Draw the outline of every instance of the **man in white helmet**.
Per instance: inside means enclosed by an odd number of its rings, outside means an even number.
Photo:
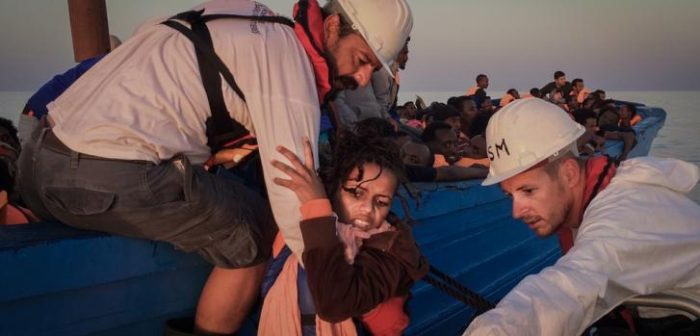
[[[35,133],[32,146],[22,154],[20,179],[24,200],[42,219],[56,218],[71,226],[172,243],[178,249],[197,253],[215,266],[201,294],[195,320],[197,332],[220,334],[235,333],[256,297],[277,226],[294,254],[303,251],[298,200],[294,193],[273,183],[274,178],[287,176],[268,166],[272,160],[288,161],[274,149],[281,144],[303,157],[303,136],[310,138],[316,152],[321,106],[333,97],[332,91],[367,84],[373,72],[383,67],[389,69],[412,29],[412,15],[405,0],[330,0],[323,12],[315,0],[301,0],[295,5],[294,22],[277,16],[263,4],[247,0],[212,0],[180,15],[145,25],[80,78],[48,108],[50,126]],[[205,170],[219,163],[235,164],[258,146],[269,203],[248,187]]]
[[[579,335],[591,324],[626,300],[637,295],[675,290],[700,296],[700,207],[685,195],[697,182],[700,174],[697,166],[678,160],[646,157],[627,160],[618,168],[604,156],[580,160],[576,151],[576,140],[585,130],[556,106],[539,99],[525,99],[511,103],[493,116],[486,130],[487,149],[491,163],[489,175],[483,185],[500,184],[502,189],[513,201],[513,217],[523,220],[538,236],[543,237],[558,233],[565,255],[554,265],[524,279],[490,311],[475,319],[464,335]]]

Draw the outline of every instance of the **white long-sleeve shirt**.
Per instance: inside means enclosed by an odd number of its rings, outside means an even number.
[[[585,211],[582,223],[576,235],[573,248],[554,265],[524,279],[492,310],[475,319],[464,335],[580,335],[589,325],[632,296],[675,290],[700,295],[700,206],[685,196],[696,184],[700,175],[698,167],[692,164],[672,159],[659,159],[646,157],[624,161],[608,186],[595,197]]]
[[[169,159],[178,153],[184,153],[193,164],[202,164],[210,155],[205,129],[205,121],[211,114],[201,79],[192,42],[180,33],[157,20],[141,27],[134,35],[89,70],[49,107],[50,116],[56,124],[53,130],[56,136],[69,147],[78,152],[109,158],[158,162]],[[308,136],[315,149],[319,131],[320,111],[313,71],[307,55],[298,41],[292,28],[284,25],[237,19],[219,19],[208,23],[215,50],[231,72],[246,98],[246,105],[222,79],[224,100],[231,116],[257,137],[268,195],[276,221],[288,245],[299,257],[304,249],[298,224],[300,219],[298,199],[293,192],[272,182],[274,178],[287,176],[268,165],[272,159],[288,161],[274,149],[279,145],[285,146],[303,158],[303,136]],[[204,14],[226,13],[258,16],[274,14],[265,6],[249,0],[214,0],[197,7],[206,9]]]

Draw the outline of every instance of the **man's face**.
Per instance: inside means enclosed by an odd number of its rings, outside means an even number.
[[[335,197],[335,205],[338,210],[339,220],[344,223],[352,225],[362,230],[368,230],[376,228],[382,224],[389,212],[390,208],[397,185],[397,178],[392,172],[387,169],[382,169],[377,165],[372,163],[368,163],[363,166],[363,174],[360,182],[358,180],[359,170],[355,168],[337,191]]]
[[[459,116],[453,116],[455,117],[450,117],[444,120],[444,122],[451,126],[452,130],[456,133],[460,132],[461,128],[461,120]]]
[[[409,103],[405,104],[405,108],[410,111],[408,113],[415,115],[417,113],[417,109],[416,105],[412,102],[407,102]]]
[[[333,84],[334,89],[340,90],[366,86],[371,79],[372,73],[381,68],[381,64],[372,50],[362,36],[357,33],[351,33],[341,37],[339,35],[340,23],[338,15],[335,14],[330,16],[324,21],[324,25],[326,37],[325,41],[326,53],[331,60],[329,66],[333,66],[336,70],[336,80]]]
[[[493,109],[493,104],[491,99],[486,99],[482,102],[481,106],[481,110],[488,112],[491,112]]]
[[[455,155],[456,153],[457,134],[451,129],[441,129],[436,132],[436,146],[435,150],[436,154],[441,154],[447,157]]]
[[[568,106],[570,111],[572,111],[578,108],[579,105],[576,98],[572,98],[568,100],[567,103]]]
[[[598,131],[597,123],[597,119],[595,118],[587,118],[585,121],[585,125],[584,125],[586,129],[594,133]]]
[[[562,76],[556,79],[555,80],[555,85],[558,87],[563,87],[566,83],[566,76]]]
[[[515,219],[521,219],[540,237],[546,237],[556,232],[568,216],[573,204],[572,192],[566,188],[559,174],[555,177],[551,177],[542,165],[536,167],[501,182],[501,188],[513,200],[513,210],[512,214]]]
[[[461,115],[464,120],[469,121],[473,120],[477,115],[478,114],[478,110],[474,101],[470,100],[466,100],[463,104],[462,108]]]
[[[622,105],[619,110],[619,114],[621,119],[630,119],[632,115],[631,111],[628,106],[624,105]]]
[[[600,115],[598,122],[601,127],[604,126],[608,126],[612,125],[615,126],[619,123],[619,118],[617,114],[613,111],[606,111]]]
[[[480,79],[478,83],[477,83],[479,87],[483,89],[487,89],[489,85],[489,81],[488,77],[484,77]]]
[[[577,82],[575,86],[575,90],[580,91],[584,89],[584,83],[582,81],[578,81],[580,82]]]
[[[405,107],[401,107],[397,109],[397,113],[400,119],[410,120],[414,118],[414,115],[410,112],[413,112],[411,110]]]
[[[410,120],[411,119],[415,119],[417,114],[417,110],[414,104],[407,104],[401,109],[400,116],[400,117],[406,119]]]
[[[408,165],[421,166],[427,166],[430,161],[430,151],[427,145],[408,142],[401,147],[401,158],[404,164]]]
[[[556,90],[558,91],[553,91],[553,92],[551,96],[551,100],[557,103],[565,103],[565,100],[561,92],[561,91]]]

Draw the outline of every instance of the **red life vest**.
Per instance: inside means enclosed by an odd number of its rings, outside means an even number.
[[[327,60],[322,56],[324,35],[323,19],[320,6],[316,0],[302,0],[294,5],[293,12],[295,23],[294,31],[298,39],[306,52],[313,67],[319,100],[322,105],[325,102],[326,96],[331,90],[331,73]]]
[[[584,210],[586,209],[593,198],[601,191],[606,188],[615,174],[617,168],[613,160],[606,156],[598,156],[588,160],[586,164],[586,185],[584,191]],[[562,252],[562,254],[566,254],[570,250],[573,245],[573,233],[571,229],[567,227],[561,227],[557,232]],[[578,220],[580,225],[582,218]]]

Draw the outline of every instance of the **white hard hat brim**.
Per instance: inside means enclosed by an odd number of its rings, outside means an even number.
[[[551,103],[535,98],[524,98],[511,103],[494,114],[489,121],[485,133],[487,148],[491,162],[489,174],[482,184],[486,186],[501,182],[521,173],[546,160],[558,157],[563,154],[569,152],[577,153],[576,142],[585,131],[584,127],[576,122],[561,108]]]
[[[486,179],[482,182],[481,186],[488,186],[502,182],[508,179],[528,170],[542,162],[551,158],[551,156],[540,160],[535,160],[532,162],[518,167],[505,172],[502,172],[496,175],[490,172]],[[573,151],[576,156],[578,156],[578,152],[576,149],[576,140],[585,133],[585,129],[578,129],[573,137],[574,138],[573,142],[567,145],[563,148],[555,148],[549,151],[558,154],[553,154],[555,157],[567,152]]]

